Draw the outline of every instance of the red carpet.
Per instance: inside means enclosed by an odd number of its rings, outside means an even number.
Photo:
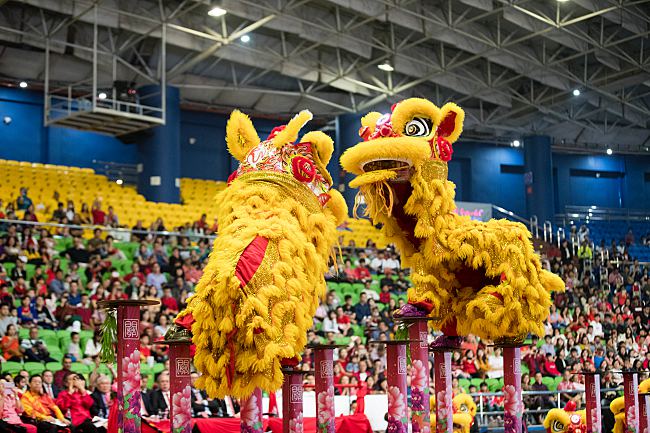
[[[210,419],[193,419],[193,425],[196,425],[202,433],[240,433],[240,423],[238,418],[214,418]],[[338,417],[336,419],[336,433],[373,433],[370,424],[366,416],[362,414]],[[142,433],[169,433],[169,421],[165,420],[155,423],[149,423],[143,420],[142,427]],[[264,421],[265,432],[269,430],[275,433],[283,433],[282,428],[282,419],[278,418],[272,418]],[[304,423],[304,433],[316,433],[316,418],[305,418]]]

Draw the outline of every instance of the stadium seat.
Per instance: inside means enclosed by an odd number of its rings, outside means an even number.
[[[45,370],[45,366],[41,363],[35,362],[26,362],[24,365],[24,369],[28,372],[30,376],[36,374],[41,374]]]
[[[19,372],[23,369],[23,364],[18,362],[14,362],[9,361],[2,363],[1,362],[0,366],[3,373],[9,373],[13,375],[18,373]]]

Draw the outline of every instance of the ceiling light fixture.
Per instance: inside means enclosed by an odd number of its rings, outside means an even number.
[[[22,80],[19,84],[19,87],[22,88],[27,88],[28,86],[27,82],[23,81]]]
[[[226,10],[220,7],[214,7],[208,11],[208,15],[214,17],[219,17],[224,15],[228,12]]]
[[[121,179],[117,179],[116,182],[116,184],[121,185],[123,184],[123,180]]]
[[[607,155],[612,155],[613,151],[611,148],[608,148],[606,151]]]
[[[572,93],[574,97],[575,96],[580,96],[581,92],[579,89],[574,89]]]
[[[519,140],[515,139],[512,143],[513,146],[517,148],[520,147],[521,143]]]
[[[390,72],[394,71],[394,67],[387,61],[386,61],[383,63],[378,65],[377,67],[381,70],[386,72]]]
[[[98,99],[103,100],[107,98],[107,94],[104,92],[102,92],[98,94]]]
[[[246,35],[241,36],[240,41],[244,43],[246,43],[250,42],[250,36],[245,34]]]

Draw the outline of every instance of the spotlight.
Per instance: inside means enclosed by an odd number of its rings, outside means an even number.
[[[219,17],[224,15],[228,12],[226,10],[220,7],[214,7],[208,11],[208,15],[214,17]]]
[[[244,43],[246,43],[250,42],[250,36],[245,34],[246,35],[241,36],[240,41]]]
[[[378,65],[377,67],[381,70],[386,72],[390,72],[394,71],[394,67],[387,61],[386,61],[383,63]]]
[[[123,184],[123,180],[121,179],[117,179],[116,182],[116,184],[121,185]]]
[[[102,92],[98,94],[98,99],[103,100],[107,98],[107,94],[104,92]]]
[[[19,87],[22,88],[27,88],[28,86],[27,82],[23,81],[22,80],[19,84]]]
[[[519,140],[515,139],[512,143],[513,146],[517,148],[520,147],[521,144]]]
[[[561,3],[569,1],[567,0],[556,0]]]
[[[613,151],[611,148],[608,148],[606,151],[607,155],[612,155]]]
[[[8,125],[12,122],[12,118],[9,116],[4,116],[3,119],[3,123],[7,125]]]
[[[594,209],[596,209],[596,207],[597,206],[593,205],[591,207],[592,211]]]
[[[575,96],[580,96],[581,92],[579,89],[574,89],[572,93],[574,97]]]

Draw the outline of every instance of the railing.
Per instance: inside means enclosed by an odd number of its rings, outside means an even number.
[[[551,221],[546,221],[544,222],[543,227],[543,238],[545,242],[553,243],[553,227]]]
[[[141,230],[135,230],[122,227],[113,227],[97,225],[86,225],[64,224],[49,222],[36,222],[20,220],[4,219],[0,219],[0,230],[2,230],[4,225],[30,226],[36,228],[41,228],[46,227],[83,230],[88,230],[92,231],[98,229],[109,234],[117,241],[129,241],[132,234],[137,234],[168,237],[187,237],[212,240],[217,237],[214,235],[208,235],[197,233],[189,233],[170,231],[157,231],[145,229]]]
[[[566,206],[564,214],[558,214],[555,216],[556,222],[565,226],[573,220],[608,221],[650,221],[650,211],[639,209],[632,209],[610,208],[591,206]]]
[[[530,219],[530,230],[533,235],[537,238],[539,238],[539,228],[538,217],[534,214]]]

